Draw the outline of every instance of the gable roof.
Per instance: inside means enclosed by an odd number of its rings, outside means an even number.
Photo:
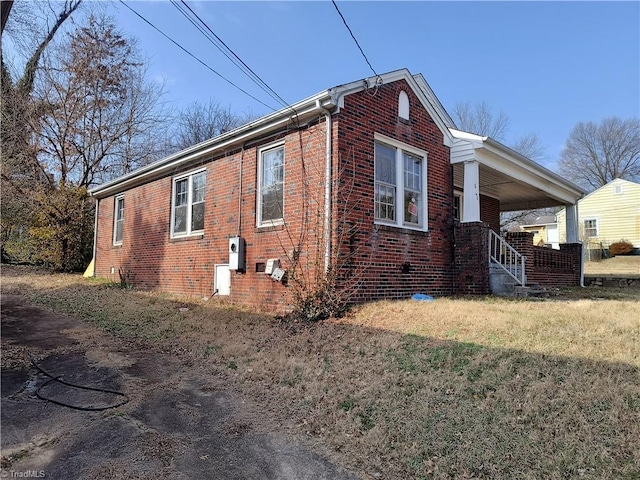
[[[540,226],[553,225],[557,224],[557,219],[555,215],[544,215],[536,218],[532,223],[521,225],[522,228],[529,227],[536,227]]]
[[[633,182],[628,180],[617,178],[602,186],[586,195],[579,200],[579,202],[583,202],[591,197],[596,196],[604,191],[608,188],[618,185],[625,186],[625,185],[631,188],[640,190],[640,183]],[[564,215],[565,210],[564,208],[560,210],[559,209],[558,214]]]
[[[455,124],[433,92],[428,84],[420,74],[412,75],[408,69],[402,69],[336,86],[313,95],[296,103],[205,141],[175,153],[89,190],[89,195],[101,198],[121,192],[147,182],[170,175],[178,169],[184,169],[203,162],[209,157],[234,147],[239,147],[248,141],[268,134],[297,128],[327,111],[337,114],[344,105],[344,96],[401,80],[405,80],[421,102],[443,134],[444,144],[450,147],[454,139],[450,129],[455,128]]]
[[[600,193],[609,187],[619,185],[621,186],[624,185],[630,186],[632,188],[640,188],[640,184],[630,181],[623,179],[617,178],[604,185],[584,196],[582,200],[584,200],[592,196],[596,195]]]
[[[421,102],[443,134],[445,138],[444,142],[447,146],[451,146],[453,138],[449,129],[456,128],[454,122],[435,95],[432,89],[421,74],[412,75],[407,68],[385,73],[376,77],[371,77],[335,87],[331,90],[335,91],[337,100],[338,110],[343,106],[343,100],[344,96],[364,90],[374,88],[379,85],[395,82],[401,80],[405,80]]]

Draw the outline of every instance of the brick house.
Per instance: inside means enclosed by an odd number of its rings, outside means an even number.
[[[545,274],[536,276],[536,281],[550,279],[549,284],[579,284],[581,274],[575,204],[584,193],[577,187],[490,138],[459,131],[422,76],[404,69],[328,89],[288,107],[170,156],[90,190],[96,200],[95,275],[118,280],[120,272],[129,275],[136,287],[204,297],[227,296],[233,301],[275,311],[287,310],[294,285],[312,284],[331,271],[352,301],[408,297],[417,292],[439,295],[491,292],[491,264],[496,264],[521,283],[535,271],[534,255],[512,258],[512,249],[499,234],[500,212],[561,205],[568,209],[568,246],[556,254],[564,257],[550,260]],[[527,243],[516,238],[516,243],[530,249]]]

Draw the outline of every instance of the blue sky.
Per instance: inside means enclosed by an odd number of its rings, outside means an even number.
[[[578,121],[599,121],[610,116],[625,118],[640,116],[640,2],[391,2],[337,1],[339,7],[375,70],[380,73],[403,68],[423,74],[450,114],[457,102],[487,102],[496,113],[503,112],[512,120],[506,143],[535,131],[547,149],[547,165],[552,169],[571,130]],[[310,2],[229,2],[185,0],[229,47],[290,104],[333,86],[373,75],[330,1]],[[165,80],[168,101],[176,107],[211,98],[237,112],[270,113],[268,109],[240,92],[185,54],[116,1],[107,8],[123,31],[138,38],[140,49],[150,62],[150,76]],[[213,46],[167,1],[136,1],[129,5],[221,74],[267,104],[278,106]]]

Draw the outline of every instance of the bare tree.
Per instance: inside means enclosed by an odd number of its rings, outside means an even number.
[[[121,34],[108,17],[92,15],[53,49],[40,62],[39,74],[33,83],[28,106],[30,114],[23,120],[31,133],[27,139],[28,162],[20,160],[19,165],[31,165],[31,172],[24,168],[20,175],[4,176],[19,198],[35,207],[28,220],[30,237],[43,260],[63,270],[76,270],[82,268],[91,252],[93,201],[87,197],[87,188],[125,173],[156,158],[156,127],[162,123],[165,117],[158,107],[162,92],[161,87],[145,82],[145,66],[137,52],[135,42]]]
[[[48,168],[59,185],[71,184],[81,187],[88,187],[128,172],[157,158],[154,150],[155,142],[149,136],[164,118],[158,107],[163,91],[157,85],[146,82],[144,64],[137,54],[134,41],[123,36],[108,18],[90,16],[87,25],[77,29],[47,65],[38,88],[39,97],[48,107],[38,119],[40,123],[36,128],[40,135],[39,162]]]
[[[554,216],[561,207],[550,207],[540,209],[532,210],[505,212],[501,214],[501,231],[505,232],[512,231],[520,231],[520,225],[530,225],[535,223],[539,217],[546,216]]]
[[[484,101],[474,104],[467,102],[461,102],[455,105],[454,112],[454,118],[458,127],[465,131],[479,135],[488,136],[499,141],[503,141],[506,136],[509,127],[510,121],[506,115],[502,112],[496,115],[486,103]]]
[[[455,105],[454,112],[454,119],[458,127],[463,130],[472,133],[483,136],[487,136],[504,143],[508,133],[510,121],[507,115],[502,112],[495,114],[485,101],[476,104],[472,104],[468,102],[462,102]],[[540,140],[539,136],[535,133],[529,133],[519,138],[514,142],[508,144],[508,146],[517,152],[537,162],[544,162],[546,155],[546,148]]]
[[[3,149],[3,166],[11,164],[15,166],[33,161],[33,153],[30,147],[30,139],[33,133],[30,120],[37,107],[32,96],[36,74],[39,68],[45,49],[49,46],[57,32],[63,24],[80,5],[81,0],[69,0],[64,3],[62,10],[57,14],[56,19],[40,41],[34,46],[34,50],[28,55],[23,71],[17,79],[10,72],[10,67],[5,63],[6,54],[3,42],[1,52],[1,88],[2,100],[1,104],[2,120],[0,131]],[[20,31],[20,25],[33,26],[33,21],[24,9],[24,4],[20,2],[12,8],[12,2],[5,6],[3,1],[3,23],[7,24],[3,27],[3,34],[11,29],[11,23],[7,23],[10,18],[15,19],[16,29]],[[33,32],[28,38],[34,38]]]
[[[49,17],[44,20],[45,29],[37,24],[32,4],[25,2],[2,2],[2,32],[3,40],[0,52],[1,74],[1,103],[0,140],[2,144],[2,171],[0,176],[2,180],[2,206],[0,240],[3,262],[7,257],[5,250],[6,241],[17,231],[22,232],[31,226],[37,206],[32,189],[42,183],[46,178],[37,161],[36,150],[33,140],[35,133],[32,128],[34,116],[38,114],[41,104],[33,95],[36,75],[40,68],[43,55],[62,26],[80,6],[82,0],[66,0],[58,10],[51,4],[47,3]],[[14,44],[20,47],[24,54],[24,65],[21,69],[8,63],[5,35],[13,35]]]
[[[633,181],[640,181],[640,121],[637,117],[625,120],[615,117],[604,119],[601,123],[585,122],[578,123],[572,131],[561,154],[559,165],[559,172],[567,178],[584,187],[594,189],[598,188],[617,178],[627,179]]]
[[[496,115],[484,101],[474,105],[467,103],[458,103],[454,110],[454,119],[460,129],[483,136],[487,136],[504,143],[510,123],[509,118],[502,112]],[[508,146],[525,157],[542,164],[546,159],[546,148],[536,133],[530,133],[519,138]],[[553,210],[545,209],[511,212],[505,212],[501,214],[501,229],[505,231],[514,229],[521,225],[534,221],[538,216],[551,214]]]
[[[244,124],[252,119],[252,115],[240,115],[231,111],[230,107],[222,107],[218,101],[211,99],[205,104],[195,101],[177,113],[177,126],[174,135],[174,147],[177,149],[183,149],[202,142],[226,132]]]
[[[539,163],[544,163],[547,157],[546,148],[542,143],[539,137],[536,133],[530,133],[521,137],[511,144],[510,143],[510,148],[532,160],[533,160]]]
[[[4,32],[6,24],[8,20],[11,10],[13,6],[13,0],[7,0],[2,2],[1,3],[1,32]]]

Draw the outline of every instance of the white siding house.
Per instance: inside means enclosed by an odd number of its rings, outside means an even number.
[[[601,244],[602,248],[607,249],[611,243],[622,240],[631,242],[635,249],[640,249],[640,184],[622,179],[616,179],[611,182],[587,195],[578,202],[579,236],[586,245],[593,244]],[[557,215],[561,243],[565,241],[566,235],[566,210],[562,209]]]

